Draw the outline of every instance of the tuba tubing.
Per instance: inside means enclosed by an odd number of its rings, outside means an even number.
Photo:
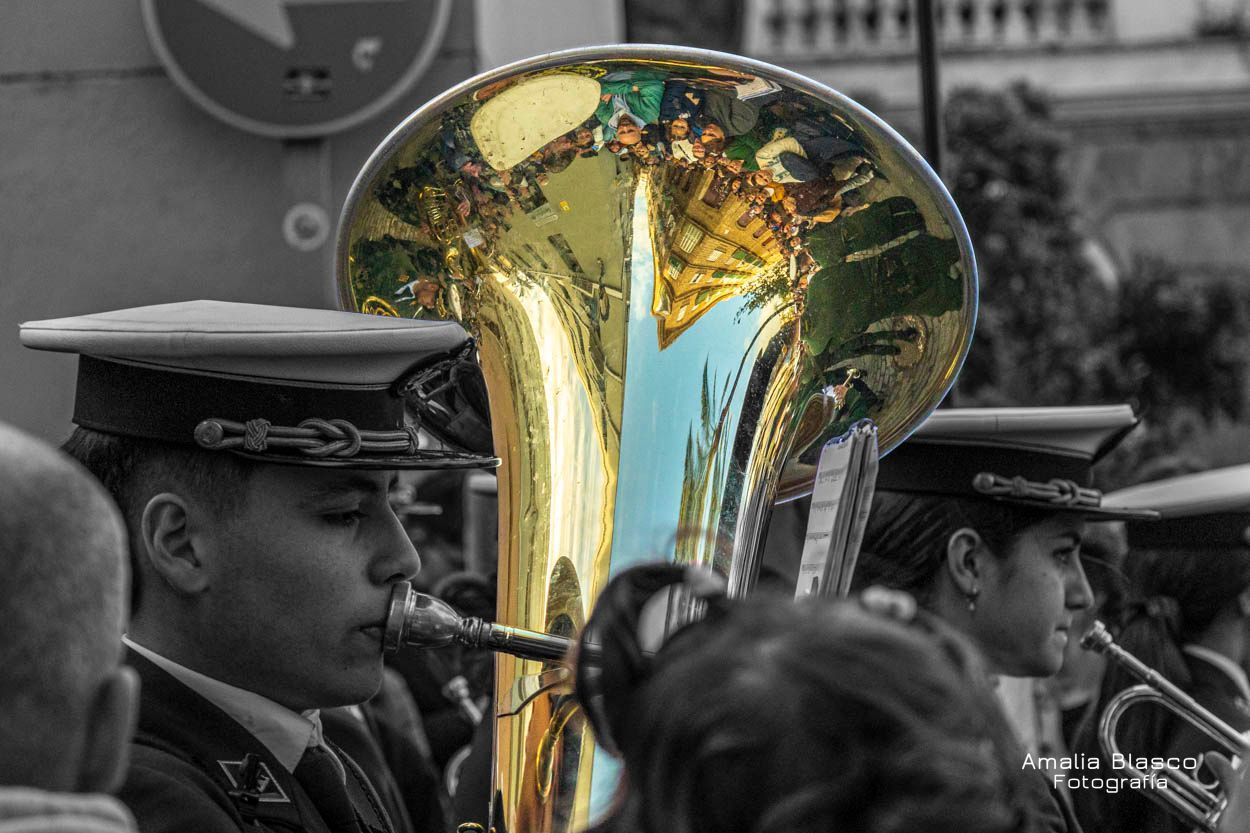
[[[1107,655],[1141,682],[1111,698],[1099,719],[1099,740],[1105,755],[1123,755],[1115,738],[1119,722],[1130,707],[1141,704],[1154,704],[1171,711],[1211,738],[1220,747],[1234,756],[1244,757],[1250,748],[1246,738],[1152,668],[1115,643],[1103,622],[1095,622],[1080,642],[1083,648]],[[1129,765],[1125,769],[1134,777],[1150,782],[1166,776],[1169,786],[1163,789],[1143,788],[1142,793],[1174,814],[1208,833],[1214,833],[1227,800],[1221,793],[1178,768],[1143,769]]]

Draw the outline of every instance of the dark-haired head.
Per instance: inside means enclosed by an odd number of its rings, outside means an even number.
[[[1241,655],[1228,657],[1240,665],[1250,658],[1250,621],[1250,547],[1164,551],[1158,550],[1134,550],[1127,558],[1128,599],[1122,610],[1116,640],[1123,648],[1183,689],[1190,685],[1190,675],[1181,650],[1186,644],[1202,645],[1226,654],[1228,645],[1242,644]],[[1114,665],[1109,667],[1102,689],[1103,698],[1109,698],[1137,681]],[[1166,729],[1165,722],[1154,721],[1147,733],[1154,736]]]
[[[420,568],[419,558],[388,499],[397,477],[391,469],[296,465],[244,459],[231,454],[78,432],[66,447],[101,476],[120,501],[128,524],[136,570],[144,580],[144,595],[127,628],[132,643],[213,678],[252,691],[296,711],[362,702],[375,693],[382,677],[379,622],[394,583],[411,580]]]
[[[831,829],[864,831],[1011,831],[1021,824],[1004,726],[985,686],[978,661],[961,638],[923,613],[924,628],[870,612],[852,602],[707,599],[708,616],[674,634],[653,657],[641,652],[637,630],[643,600],[682,577],[680,568],[665,565],[628,570],[608,585],[584,632],[600,649],[592,675],[579,668],[578,692],[598,732],[608,734],[624,760],[626,776],[608,827],[640,833],[715,831],[719,833]]]
[[[138,534],[142,514],[151,496],[163,492],[175,492],[199,501],[216,516],[224,517],[234,510],[249,476],[257,464],[235,455],[209,452],[191,446],[123,436],[77,427],[62,446],[62,450],[78,461],[101,482],[121,509],[130,540],[131,614],[140,609],[143,567],[136,559]]]
[[[995,672],[1020,676],[1050,676],[1059,670],[1074,616],[1092,603],[1092,594],[1081,566],[1079,552],[1084,523],[1081,515],[980,499],[880,491],[876,495],[855,575],[855,587],[877,584],[910,592],[925,607],[974,639]]]

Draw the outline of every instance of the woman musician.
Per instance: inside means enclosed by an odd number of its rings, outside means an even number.
[[[1094,600],[1079,557],[1085,520],[1154,516],[1147,510],[1105,508],[1098,491],[1090,487],[1092,465],[1137,423],[1128,405],[1082,408],[958,409],[939,410],[907,441],[881,462],[872,512],[855,575],[856,586],[882,585],[912,593],[922,606],[967,635],[982,651],[992,674],[1022,677],[1050,677],[1060,669],[1074,620]],[[1020,749],[1015,767],[1027,770],[1041,829],[1064,831],[1080,829],[1070,809],[1040,769],[1027,769],[1025,753]]]
[[[1108,494],[1103,503],[1120,506],[1147,504],[1161,512],[1161,522],[1127,524],[1130,551],[1126,562],[1131,598],[1116,639],[1120,646],[1176,685],[1237,732],[1250,731],[1250,682],[1245,669],[1250,665],[1250,464],[1155,481]],[[1155,706],[1135,706],[1124,713],[1116,738],[1119,748],[1135,756],[1200,760],[1205,752],[1221,751],[1214,740],[1171,712]],[[1081,790],[1072,794],[1080,818],[1087,828],[1111,833],[1188,831],[1194,825],[1175,817],[1140,793]],[[1111,699],[1137,681],[1116,665],[1109,663],[1096,706],[1087,715],[1076,740],[1076,752],[1100,757],[1105,768],[1113,768],[1099,744],[1098,719]],[[1212,784],[1215,773],[1203,771],[1202,780]]]

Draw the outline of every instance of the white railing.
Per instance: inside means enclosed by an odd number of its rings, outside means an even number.
[[[916,49],[916,23],[915,0],[745,0],[744,46],[747,53],[765,57],[792,57],[835,58],[908,52]],[[944,49],[1016,48],[1037,45],[1103,42],[1112,39],[1112,0],[934,0],[937,36]]]

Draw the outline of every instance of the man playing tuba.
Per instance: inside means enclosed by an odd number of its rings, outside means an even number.
[[[319,710],[366,701],[382,680],[381,640],[391,586],[416,574],[421,562],[387,498],[397,469],[465,463],[422,450],[416,429],[404,423],[403,383],[414,369],[464,345],[460,326],[336,312],[211,302],[188,302],[24,324],[21,341],[29,347],[81,354],[74,420],[79,425],[64,447],[106,485],[122,508],[130,538],[135,586],[127,659],[143,680],[139,724],[122,798],[147,833],[194,830],[209,833],[263,829],[317,833],[404,833],[408,824],[385,767],[368,773],[324,731]]]

